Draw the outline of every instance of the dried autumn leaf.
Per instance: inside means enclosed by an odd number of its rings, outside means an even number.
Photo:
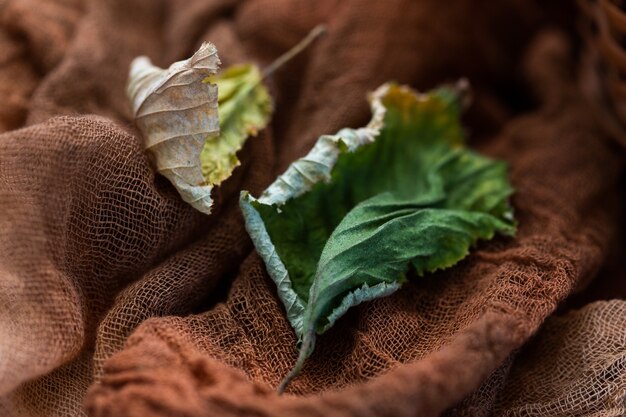
[[[167,70],[153,66],[146,57],[137,58],[132,64],[127,92],[132,104],[136,123],[144,137],[146,149],[153,155],[157,171],[169,179],[185,201],[201,212],[210,214],[213,201],[211,195],[212,189],[228,178],[239,164],[236,154],[241,148],[249,136],[253,136],[267,125],[272,111],[271,97],[263,84],[260,70],[255,65],[242,65],[231,67],[216,76],[219,62],[215,46],[206,42],[191,58],[172,64]]]
[[[419,275],[452,266],[467,255],[470,247],[479,239],[491,239],[496,232],[512,235],[515,230],[511,208],[507,202],[512,190],[506,176],[506,164],[486,158],[464,147],[462,129],[459,122],[461,96],[458,89],[445,87],[426,94],[418,94],[406,87],[389,84],[379,88],[371,97],[373,118],[366,128],[341,130],[335,135],[322,136],[308,155],[294,163],[257,200],[244,191],[240,201],[249,233],[272,278],[276,283],[289,320],[301,342],[300,355],[292,373],[281,383],[281,391],[298,372],[314,347],[315,335],[323,333],[353,305],[392,293],[402,285],[409,270]]]
[[[131,65],[127,94],[131,101],[136,124],[143,134],[146,149],[153,155],[157,171],[169,179],[176,188],[184,200],[200,211],[210,213],[212,202],[211,196],[212,184],[206,182],[202,174],[199,157],[206,141],[219,135],[218,95],[217,86],[213,84],[206,84],[201,81],[216,72],[220,63],[215,46],[205,42],[196,53],[189,59],[172,64],[167,70],[153,66],[147,57],[136,58]]]

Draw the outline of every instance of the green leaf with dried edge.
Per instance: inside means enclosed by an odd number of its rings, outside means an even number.
[[[407,272],[412,271],[418,276],[452,266],[467,255],[471,246],[481,239],[491,239],[497,231],[506,235],[514,235],[515,224],[508,200],[513,191],[507,179],[506,164],[482,156],[464,146],[460,119],[463,83],[456,87],[443,87],[426,94],[419,94],[406,87],[386,83],[370,96],[373,118],[365,128],[343,129],[335,135],[322,136],[307,156],[295,162],[257,199],[242,191],[240,203],[249,233],[272,278],[278,287],[278,294],[286,309],[288,318],[300,341],[300,355],[294,368],[279,387],[280,392],[299,371],[314,348],[315,335],[327,331],[351,306],[395,292],[406,279]]]
[[[184,201],[203,213],[210,214],[213,201],[211,195],[212,189],[228,178],[239,164],[236,154],[242,147],[248,137],[255,135],[267,125],[272,111],[271,97],[263,83],[259,69],[253,65],[240,65],[231,67],[216,75],[220,63],[215,46],[206,42],[190,59],[174,63],[167,70],[153,66],[146,57],[137,58],[132,62],[127,91],[133,107],[136,123],[143,134],[146,148],[152,155],[158,172],[168,178],[176,188]]]

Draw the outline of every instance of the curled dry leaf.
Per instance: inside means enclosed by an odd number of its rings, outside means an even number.
[[[131,65],[127,94],[131,101],[136,124],[143,134],[146,149],[153,155],[157,171],[169,179],[185,201],[204,213],[210,213],[212,203],[211,192],[213,185],[205,180],[202,174],[200,159],[200,154],[207,140],[217,138],[219,134],[218,91],[216,85],[202,82],[206,77],[216,73],[220,63],[216,48],[211,43],[204,43],[191,58],[174,63],[167,70],[153,66],[147,57],[136,58]]]
[[[127,94],[131,101],[136,123],[143,135],[146,149],[152,154],[158,172],[168,178],[176,188],[183,199],[199,211],[210,215],[212,203],[211,190],[229,177],[239,164],[236,154],[242,148],[248,137],[254,136],[268,124],[273,109],[270,95],[262,80],[306,48],[325,31],[325,25],[318,25],[301,41],[261,72],[257,66],[249,64],[235,65],[216,75],[220,63],[215,46],[205,42],[191,58],[172,64],[167,70],[153,66],[147,57],[140,57],[134,60],[131,66]]]
[[[167,69],[156,68],[146,57],[137,58],[131,66],[128,95],[132,103],[136,123],[143,135],[146,149],[153,155],[157,170],[171,181],[183,199],[199,211],[209,214],[212,206],[211,190],[228,178],[239,164],[236,154],[242,147],[248,137],[253,136],[267,125],[272,111],[271,97],[262,82],[262,74],[256,65],[236,65],[216,74],[220,62],[215,47],[206,42],[191,58],[175,63]]]

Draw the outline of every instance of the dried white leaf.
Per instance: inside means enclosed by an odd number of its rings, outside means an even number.
[[[191,58],[174,63],[167,69],[162,69],[153,65],[147,57],[136,58],[131,65],[127,94],[131,101],[136,124],[143,134],[146,149],[152,154],[157,170],[171,181],[185,201],[201,212],[209,214],[212,206],[211,191],[214,185],[207,182],[203,176],[200,160],[200,155],[206,141],[219,135],[218,93],[216,84],[203,82],[207,77],[216,73],[220,64],[215,46],[205,42]]]

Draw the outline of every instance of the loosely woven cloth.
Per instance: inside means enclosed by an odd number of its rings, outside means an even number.
[[[336,0],[301,1],[285,0],[0,0],[0,223],[0,416],[194,417],[208,416],[553,416],[588,415],[603,417],[626,415],[626,310],[624,278],[624,152],[578,88],[577,38],[569,22],[577,18],[571,5],[545,6],[540,1]],[[422,89],[465,75],[473,85],[474,101],[465,120],[471,145],[510,164],[519,232],[515,238],[500,238],[479,245],[473,254],[452,269],[414,280],[394,295],[355,307],[318,341],[317,349],[286,394],[278,397],[273,390],[296,360],[296,341],[274,289],[247,236],[237,204],[239,189],[258,194],[295,158],[307,152],[318,135],[361,124],[368,119],[366,92],[391,79]],[[268,80],[277,109],[270,127],[248,142],[240,155],[243,164],[216,193],[216,211],[207,217],[185,204],[167,180],[155,174],[132,122],[124,90],[130,60],[143,53],[162,66],[189,56],[203,40],[215,42],[224,66],[251,60],[265,66],[319,23],[326,23],[329,34]]]

